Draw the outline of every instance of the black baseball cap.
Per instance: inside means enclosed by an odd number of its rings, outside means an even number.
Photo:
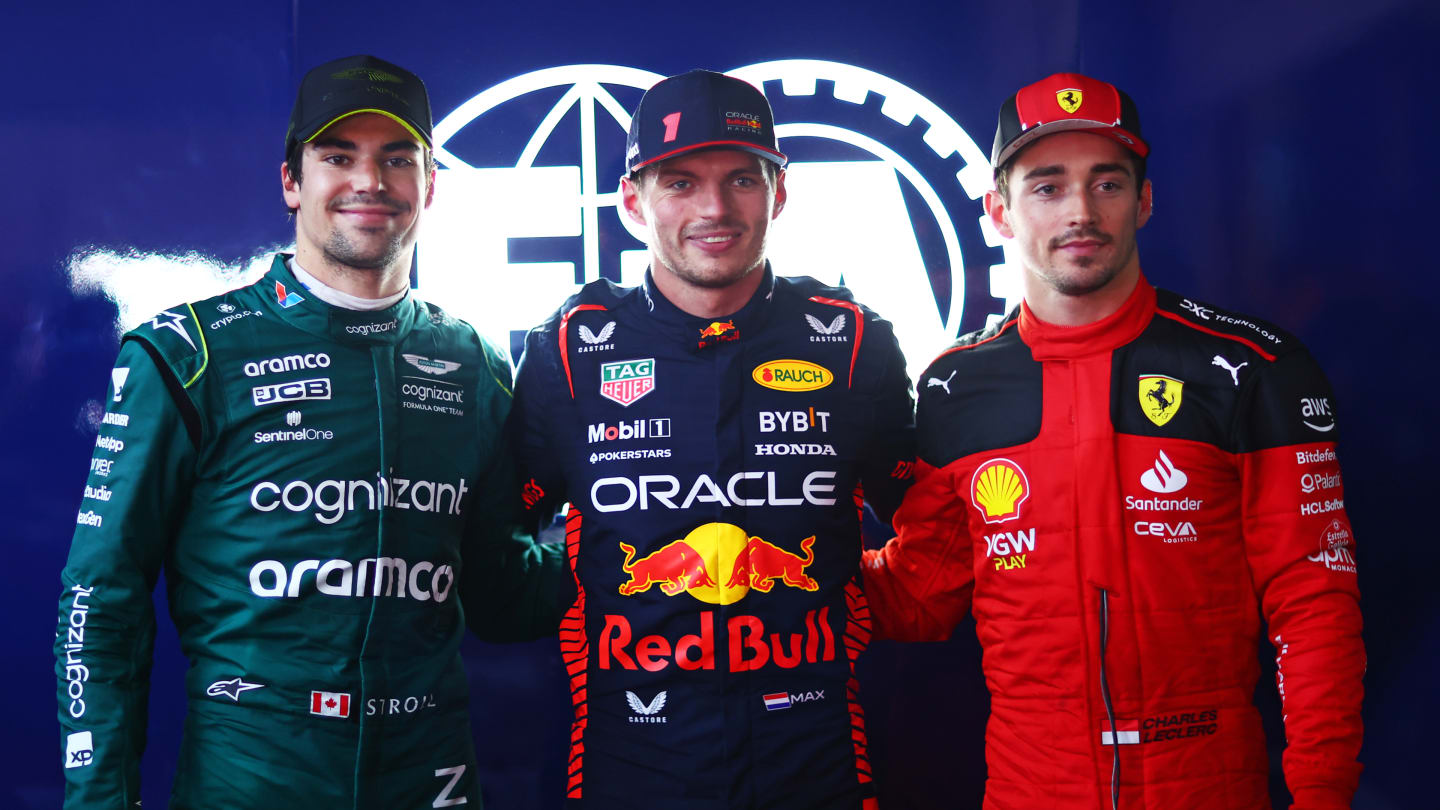
[[[390,118],[404,127],[427,147],[432,145],[432,116],[426,89],[419,77],[397,65],[370,55],[354,55],[322,64],[309,71],[301,82],[286,134],[285,153],[287,158],[298,143],[308,143],[337,121],[358,113],[376,113]]]
[[[1074,73],[1057,73],[1021,89],[1001,106],[993,148],[991,163],[997,170],[1017,152],[1040,137],[1062,131],[1085,131],[1111,138],[1143,158],[1148,155],[1149,147],[1142,139],[1138,111],[1132,99],[1117,87],[1097,79]]]
[[[646,91],[632,117],[626,144],[626,172],[630,175],[655,162],[694,150],[710,148],[730,148],[751,152],[784,168],[788,158],[778,150],[771,107],[762,92],[748,82],[716,72],[698,69],[664,79]]]

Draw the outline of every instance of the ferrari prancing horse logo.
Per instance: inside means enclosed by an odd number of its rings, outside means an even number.
[[[1073,88],[1067,88],[1056,92],[1057,104],[1068,114],[1074,114],[1081,106],[1083,102],[1083,91]]]
[[[1169,422],[1180,409],[1184,383],[1178,379],[1163,375],[1151,374],[1139,376],[1138,396],[1142,411],[1151,422],[1158,426],[1163,426]]]

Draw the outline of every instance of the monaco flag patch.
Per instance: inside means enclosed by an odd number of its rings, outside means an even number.
[[[350,695],[346,693],[335,693],[319,691],[312,691],[310,713],[315,715],[347,718],[350,714]]]

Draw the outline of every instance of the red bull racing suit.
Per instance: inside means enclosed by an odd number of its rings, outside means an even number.
[[[768,270],[758,291],[741,310],[721,320],[692,317],[665,300],[648,277],[642,287],[622,288],[603,281],[589,285],[528,336],[518,375],[512,434],[521,450],[526,503],[540,515],[568,500],[567,541],[579,594],[561,629],[562,652],[572,679],[575,714],[567,792],[574,807],[688,810],[747,808],[861,808],[874,794],[852,666],[869,637],[867,609],[858,584],[862,492],[880,515],[890,515],[911,475],[913,413],[904,363],[890,326],[841,290],[807,279],[775,278]]]
[[[908,640],[944,639],[967,610],[974,614],[992,704],[987,736],[986,808],[1268,808],[1266,743],[1253,698],[1262,612],[1276,652],[1286,731],[1285,774],[1297,808],[1347,808],[1358,782],[1364,659],[1352,532],[1344,508],[1332,390],[1315,362],[1295,338],[1268,324],[1154,289],[1143,279],[1120,310],[1097,324],[1065,329],[1039,322],[1024,305],[995,328],[962,339],[928,368],[919,384],[917,480],[895,520],[899,535],[880,551],[867,552],[864,577],[878,635]]]

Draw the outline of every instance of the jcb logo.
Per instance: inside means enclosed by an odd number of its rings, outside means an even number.
[[[280,402],[303,400],[331,400],[331,386],[329,378],[315,378],[254,387],[252,391],[253,404],[258,407]]]

